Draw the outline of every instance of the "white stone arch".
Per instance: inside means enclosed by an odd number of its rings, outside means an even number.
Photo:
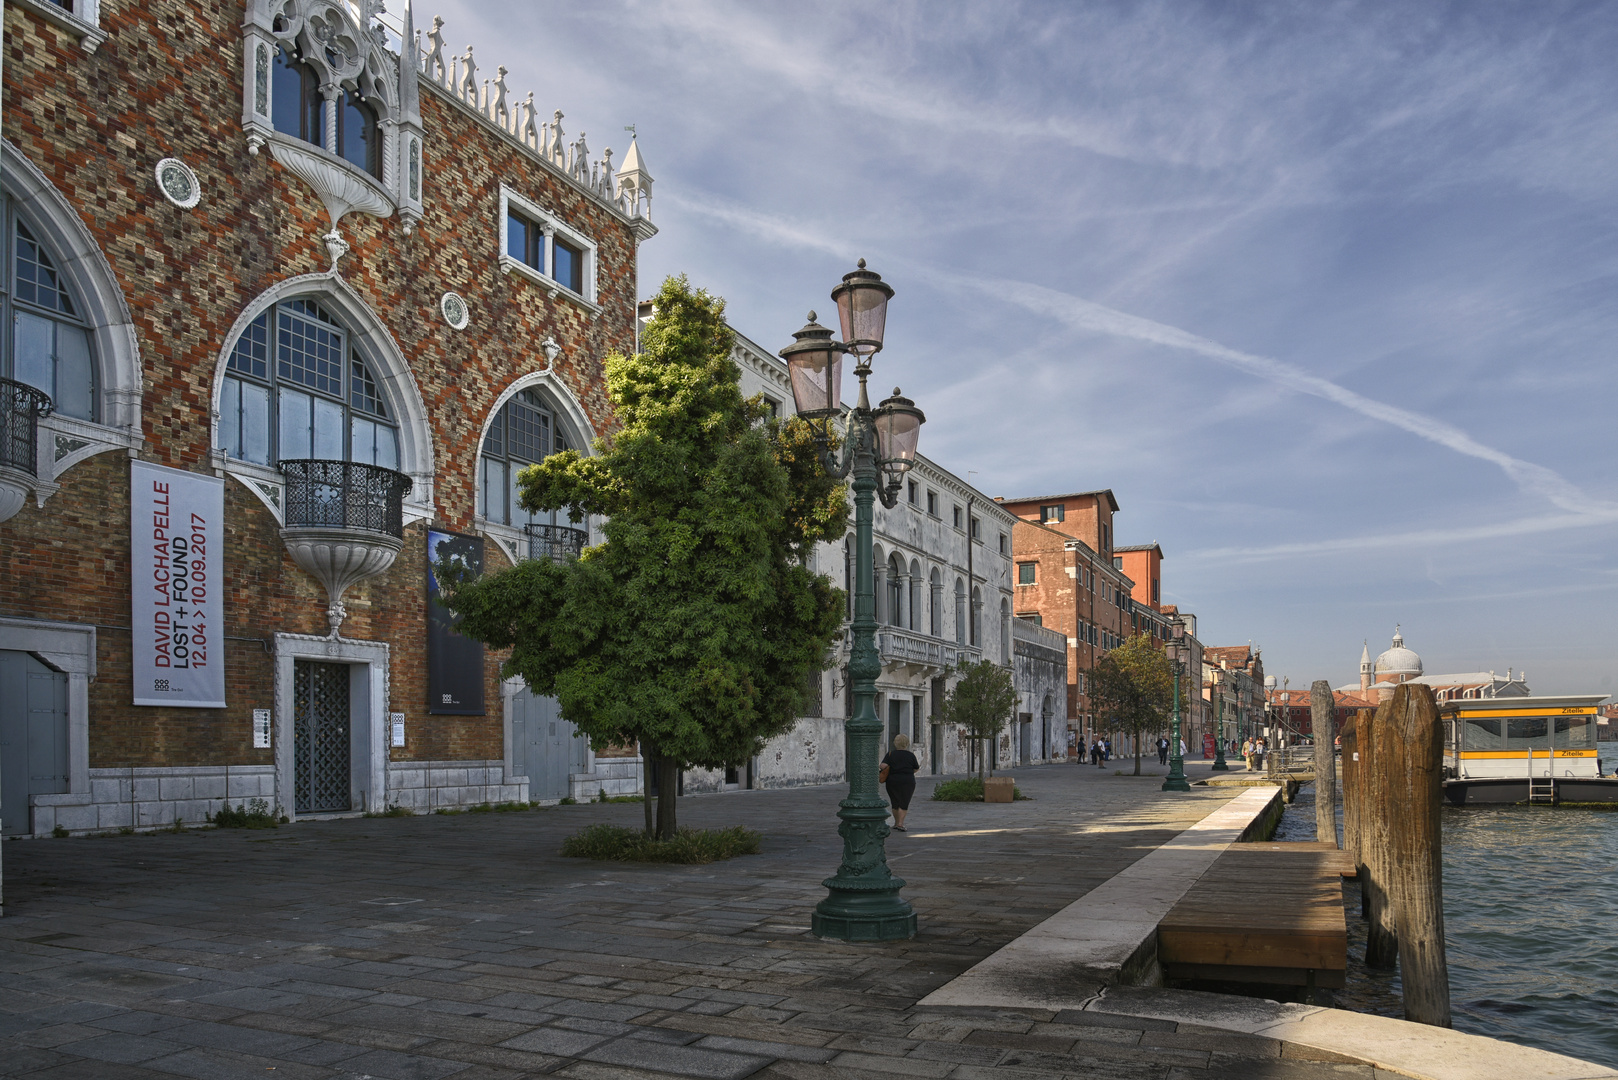
[[[593,456],[597,433],[577,396],[565,381],[548,366],[542,370],[525,373],[512,380],[497,397],[482,419],[472,463],[472,486],[478,491],[482,449],[494,420],[509,401],[524,390],[538,389],[553,406],[553,421],[564,427],[568,447],[585,457]],[[517,562],[520,551],[519,531],[508,526],[496,525],[476,516],[478,528],[501,544],[511,562]],[[589,544],[600,543],[599,519],[588,517],[583,526],[589,531]]]
[[[52,415],[43,422],[39,458],[41,480],[49,482],[89,456],[108,450],[140,445],[143,370],[138,337],[124,292],[110,264],[71,202],[10,141],[0,139],[0,182],[18,213],[49,250],[59,270],[70,280],[75,300],[85,309],[78,314],[91,331],[97,394],[97,422]]]
[[[280,519],[279,474],[275,469],[227,458],[218,448],[221,399],[230,356],[239,337],[253,320],[277,303],[301,297],[311,298],[343,323],[351,344],[368,363],[382,393],[397,418],[400,443],[400,468],[413,482],[403,504],[405,523],[434,518],[435,453],[430,422],[420,391],[407,359],[382,321],[357,292],[335,272],[299,275],[275,283],[249,301],[231,327],[216,358],[210,401],[210,442],[216,462],[247,484]]]

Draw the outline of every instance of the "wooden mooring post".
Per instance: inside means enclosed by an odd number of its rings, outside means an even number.
[[[1351,717],[1344,727],[1342,734],[1342,762],[1341,789],[1344,812],[1343,851],[1349,855],[1357,869],[1360,862],[1360,805],[1356,786],[1358,779],[1357,772],[1358,760],[1356,727]]]
[[[1443,915],[1441,818],[1443,730],[1432,688],[1423,685],[1401,684],[1394,692],[1378,745],[1378,768],[1385,778],[1389,876],[1386,889],[1397,925],[1397,948],[1406,1020],[1442,1027],[1452,1027]]]
[[[1387,717],[1391,704],[1389,700],[1375,711],[1361,710],[1356,719],[1356,740],[1360,755],[1360,768],[1357,775],[1361,796],[1361,865],[1357,868],[1362,890],[1363,915],[1369,922],[1365,962],[1369,968],[1392,969],[1397,965],[1398,952],[1395,922],[1388,900],[1387,887],[1392,871],[1388,856],[1390,816],[1387,807],[1390,788],[1381,765],[1381,734],[1387,726]]]
[[[1335,700],[1328,681],[1319,679],[1311,685],[1311,717],[1314,742],[1314,761],[1317,841],[1338,846],[1336,822],[1335,717]]]

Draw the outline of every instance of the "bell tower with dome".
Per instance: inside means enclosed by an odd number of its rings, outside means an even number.
[[[1426,675],[1421,657],[1406,647],[1400,626],[1396,625],[1390,648],[1371,661],[1367,642],[1362,644],[1358,688],[1351,684],[1336,688],[1335,693],[1356,694],[1366,699],[1388,701],[1398,685],[1409,682],[1421,683],[1432,687],[1438,701],[1526,696],[1531,693],[1524,673],[1497,675],[1494,670],[1448,674]]]

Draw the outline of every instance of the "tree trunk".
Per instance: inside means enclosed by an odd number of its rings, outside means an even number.
[[[1388,850],[1390,813],[1389,801],[1393,795],[1385,755],[1395,753],[1386,745],[1392,714],[1392,700],[1382,703],[1373,716],[1360,715],[1367,725],[1359,729],[1362,765],[1367,765],[1364,787],[1366,795],[1361,837],[1365,856],[1365,875],[1362,886],[1369,923],[1366,963],[1371,968],[1393,969],[1397,962],[1398,948],[1396,918],[1388,891],[1393,872]]]
[[[677,832],[676,811],[676,801],[678,796],[679,762],[670,757],[663,756],[658,759],[658,772],[659,794],[657,810],[657,839],[664,840],[672,839]]]
[[[1342,734],[1342,766],[1341,787],[1344,812],[1343,850],[1351,855],[1357,867],[1361,860],[1360,819],[1361,808],[1358,788],[1358,766],[1357,735],[1355,721],[1350,717]]]
[[[655,837],[655,829],[652,794],[651,757],[647,748],[642,745],[643,803],[645,836],[650,837]]]
[[[1338,844],[1336,825],[1336,784],[1334,742],[1335,736],[1335,700],[1327,680],[1316,680],[1311,687],[1312,727],[1315,743],[1316,826],[1317,842],[1331,842],[1335,848]]]
[[[1137,776],[1141,776],[1141,740],[1138,735],[1135,740],[1135,766],[1133,775]]]
[[[1386,737],[1379,748],[1380,766],[1390,787],[1388,857],[1393,871],[1387,887],[1397,916],[1399,965],[1406,1020],[1442,1027],[1452,1027],[1442,905],[1441,802],[1443,731],[1432,689],[1426,686],[1405,684],[1395,690]]]
[[[987,740],[979,739],[980,744],[979,749],[978,776],[980,781],[980,789],[984,789],[985,781],[985,774],[988,752],[988,744]],[[986,789],[984,793],[986,799]]]

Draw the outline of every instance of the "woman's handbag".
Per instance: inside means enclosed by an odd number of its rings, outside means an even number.
[[[885,784],[889,778],[890,766],[885,762],[880,765],[879,772],[879,783]]]

